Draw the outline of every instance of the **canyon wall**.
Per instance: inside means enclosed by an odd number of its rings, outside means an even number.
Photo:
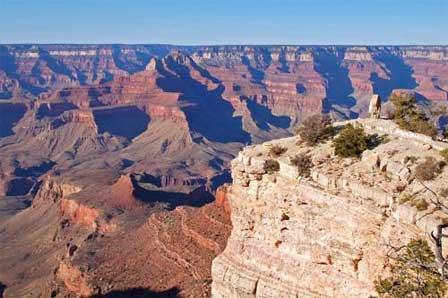
[[[6,99],[23,98],[33,98],[61,88],[91,85],[109,81],[118,76],[129,75],[147,69],[151,59],[160,59],[172,51],[179,50],[192,57],[199,66],[198,71],[214,83],[221,83],[225,89],[223,97],[236,105],[240,101],[249,101],[247,108],[254,114],[258,106],[267,107],[277,115],[297,116],[298,111],[314,111],[335,109],[340,113],[350,117],[349,109],[352,113],[365,114],[365,102],[374,92],[385,98],[395,89],[411,89],[427,100],[446,101],[448,86],[446,76],[448,72],[448,48],[441,46],[244,46],[193,46],[136,45],[0,45],[0,98]]]
[[[237,227],[243,225],[240,210],[245,210],[244,202],[235,199],[245,193],[242,180],[251,189],[262,180],[269,194],[271,175],[252,173],[243,179],[233,172],[234,184],[227,192],[218,187],[232,181],[229,170],[231,161],[244,146],[290,136],[301,120],[309,114],[328,112],[337,120],[365,115],[368,101],[374,92],[385,98],[394,90],[413,92],[427,109],[447,104],[447,47],[245,46],[184,47],[161,45],[0,45],[0,257],[0,282],[6,286],[4,297],[18,297],[28,294],[61,297],[70,297],[85,293],[110,294],[143,289],[158,293],[200,296],[210,293],[210,263],[225,246],[230,227],[228,216],[230,205],[225,198],[232,198],[233,217]],[[349,245],[345,257],[337,258],[344,251],[348,236],[342,233],[337,238],[343,243],[330,252],[336,264],[358,258],[361,244]],[[269,238],[269,244],[258,252],[268,251],[271,245],[290,255],[286,239],[261,233],[255,237]],[[214,280],[215,288],[239,288],[238,273],[230,274]],[[215,269],[243,266],[243,260],[231,259],[226,251],[216,262]],[[312,197],[298,189],[297,194],[303,194],[313,212],[320,212]],[[255,282],[261,275],[247,266],[245,276]],[[367,219],[372,223],[382,223],[374,207],[364,207],[376,214]],[[438,118],[439,127],[446,125],[448,117],[444,112]],[[311,264],[323,262],[320,247]],[[240,251],[235,248],[237,229],[227,251]],[[354,273],[344,264],[344,272],[355,282]],[[293,197],[285,202],[269,203],[271,208],[294,201]],[[321,173],[314,177],[321,183],[329,180]],[[369,287],[362,278],[358,291],[363,291]],[[262,219],[277,229],[278,224],[272,219]],[[246,200],[264,201],[249,194]],[[259,211],[254,210],[243,216],[250,218]],[[328,214],[334,214],[335,208],[327,205]],[[363,264],[360,260],[359,272],[367,272]],[[230,276],[234,285],[229,287],[226,280]],[[303,232],[308,235],[316,232],[311,228]],[[255,252],[249,250],[241,255],[246,257]],[[298,226],[280,227],[295,231]],[[42,270],[35,270],[42,259]],[[300,285],[288,285],[296,290]]]
[[[246,147],[232,163],[233,184],[228,189],[233,229],[226,248],[212,263],[212,297],[370,297],[375,295],[373,283],[383,272],[388,246],[400,247],[411,239],[424,238],[448,217],[431,204],[432,194],[422,189],[422,185],[412,178],[416,165],[430,155],[440,161],[439,150],[448,147],[448,143],[434,142],[425,136],[404,132],[390,121],[361,119],[353,121],[357,125],[363,125],[368,132],[388,136],[389,141],[363,153],[362,159],[341,159],[334,156],[330,142],[312,148],[299,143],[296,137],[277,140],[260,145]],[[290,158],[301,153],[310,154],[314,165],[309,178],[300,177],[297,167],[291,165]],[[269,148],[275,144],[286,148],[287,152],[276,158],[280,166],[279,171],[268,173],[264,168],[265,161],[271,158],[268,154]],[[428,209],[418,209],[410,202],[399,201],[399,196],[406,193],[418,193],[417,197],[428,202]],[[442,174],[426,184],[437,193],[444,187],[448,177],[448,168]],[[414,162],[409,162],[407,157],[413,157]],[[448,248],[448,243],[444,241],[443,246]]]

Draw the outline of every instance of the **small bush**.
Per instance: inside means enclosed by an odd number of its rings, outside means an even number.
[[[396,298],[419,297],[440,298],[445,297],[446,287],[446,283],[438,271],[433,269],[437,265],[435,256],[426,240],[411,240],[406,246],[395,251],[393,256],[389,256],[390,260],[387,264],[387,268],[390,273],[386,278],[378,278],[375,282],[375,288],[380,298]]]
[[[425,200],[421,198],[416,198],[412,195],[408,193],[402,193],[398,198],[397,202],[401,205],[409,202],[411,206],[412,206],[418,209],[416,210],[422,211],[427,210],[429,206],[428,202]]]
[[[440,106],[433,107],[431,110],[431,114],[434,116],[439,116],[447,114],[447,108],[448,107],[444,106],[438,105]]]
[[[340,133],[333,141],[333,145],[335,148],[335,155],[342,157],[359,157],[364,150],[368,149],[368,145],[370,141],[370,137],[365,133],[363,127],[355,127],[351,124],[348,124],[342,129]]]
[[[428,119],[419,119],[415,121],[414,121],[412,125],[411,131],[429,136],[434,139],[435,138],[436,138],[438,134],[437,129]]]
[[[448,162],[448,149],[442,149],[444,150],[440,151],[440,155],[443,157],[446,162]]]
[[[277,144],[273,145],[269,148],[269,155],[272,157],[277,157],[281,155],[287,151],[287,148],[281,146]]]
[[[425,161],[417,165],[416,169],[415,170],[415,177],[418,179],[422,181],[428,181],[433,179],[438,176],[441,172],[445,164],[444,162],[437,161],[435,158],[431,157],[426,157]]]
[[[291,160],[291,164],[297,167],[298,169],[299,175],[303,177],[309,177],[310,175],[310,170],[313,166],[313,164],[310,156],[302,153],[297,155],[293,158]]]
[[[418,200],[414,200],[411,205],[416,208],[418,209],[416,210],[422,211],[427,210],[429,205],[426,200],[422,199],[416,199]]]
[[[304,120],[296,131],[296,132],[301,138],[304,141],[309,145],[315,145],[319,143],[323,142],[327,140],[334,135],[334,128],[332,127],[332,123],[331,119],[328,115],[317,114],[310,116]]]
[[[267,160],[266,160],[264,164],[264,170],[268,172],[269,173],[271,173],[279,171],[280,167],[278,161],[271,159]]]
[[[444,132],[443,130],[442,134],[444,138],[448,138],[448,127],[445,127]]]
[[[424,134],[434,138],[437,136],[437,131],[436,127],[432,124],[427,116],[418,108],[416,104],[416,100],[415,96],[410,95],[406,94],[394,94],[389,98],[394,107],[394,111],[393,118],[396,123],[403,129],[418,133]]]
[[[439,191],[439,195],[444,198],[448,198],[448,188],[443,188]]]
[[[413,200],[413,196],[411,194],[407,193],[402,193],[398,198],[398,203],[401,204],[401,205],[406,203],[412,200]]]

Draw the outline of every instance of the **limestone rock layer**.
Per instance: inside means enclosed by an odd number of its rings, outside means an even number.
[[[411,178],[416,166],[405,157],[410,157],[417,164],[429,156],[440,159],[439,150],[448,147],[447,143],[436,142],[424,136],[403,131],[390,121],[361,119],[353,122],[357,125],[363,125],[369,133],[388,134],[389,141],[365,152],[361,159],[340,159],[334,156],[330,142],[310,148],[304,145],[298,145],[296,137],[283,139],[245,148],[232,163],[233,183],[228,191],[233,229],[226,248],[212,263],[212,298],[256,297],[369,297],[375,294],[373,281],[383,273],[387,244],[399,246],[414,238],[425,237],[447,217],[432,206],[429,192],[419,192],[418,198],[429,202],[428,210],[417,210],[411,202],[400,201],[399,197],[404,193],[414,193],[423,186]],[[290,158],[302,152],[311,155],[314,166],[309,178],[300,177],[297,167],[291,165]],[[287,148],[286,153],[276,159],[280,166],[279,172],[267,173],[263,167],[266,160],[272,158],[268,156],[269,147],[275,144]],[[440,191],[445,185],[448,174],[446,167],[444,172],[427,185],[436,191]],[[337,123],[338,127],[346,123]]]

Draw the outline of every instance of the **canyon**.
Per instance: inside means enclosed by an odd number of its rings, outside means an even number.
[[[402,130],[390,120],[359,119],[348,122],[357,126],[361,126],[369,133],[387,137],[388,141],[364,152],[361,158],[342,158],[335,156],[331,141],[312,147],[298,141],[298,137],[285,138],[245,148],[232,163],[233,184],[227,189],[233,228],[224,252],[214,259],[212,267],[212,297],[220,298],[229,297],[378,297],[373,282],[386,273],[385,266],[389,250],[405,245],[412,239],[427,239],[430,243],[430,236],[439,224],[446,222],[448,215],[437,207],[433,193],[440,193],[446,186],[448,171],[446,167],[436,179],[423,183],[414,178],[416,166],[429,156],[442,161],[439,151],[448,148],[448,142],[437,142],[428,137]],[[291,159],[298,154],[306,154],[311,157],[313,166],[309,178],[301,175],[298,167],[292,164]],[[418,209],[412,199],[408,201],[401,199],[406,194],[415,194],[415,200],[423,200],[429,204]],[[287,151],[276,158],[269,155],[269,148],[280,145]],[[278,171],[267,171],[264,164],[273,159],[279,163]],[[335,123],[336,128],[344,126],[347,122]],[[448,249],[448,243],[445,239],[441,246]]]
[[[256,200],[251,191],[259,182],[248,181],[250,187],[239,186],[238,169],[247,166],[238,153],[245,147],[291,136],[302,119],[314,113],[328,113],[336,121],[366,116],[369,101],[373,94],[379,94],[385,102],[391,92],[409,92],[414,94],[422,107],[432,111],[448,105],[448,47],[438,46],[182,46],[160,45],[0,45],[0,288],[4,297],[208,297],[212,289],[217,297],[251,296],[257,282],[267,289],[257,291],[257,297],[266,297],[277,290],[263,286],[270,277],[243,264],[243,260],[230,258],[251,232],[240,232],[246,200],[262,203],[265,197]],[[343,266],[345,274],[365,292],[371,273],[365,273],[359,281],[355,274]],[[259,243],[249,241],[241,255],[256,260],[260,257],[250,247]],[[448,124],[448,115],[442,111],[434,120],[441,129]],[[279,185],[261,176],[268,196]],[[370,221],[380,224],[382,219],[367,206]],[[278,249],[282,254],[293,248],[282,239]],[[303,286],[282,280],[293,293]],[[336,262],[346,263],[357,253],[349,253]],[[274,202],[259,209],[253,208],[247,219],[251,218]],[[273,219],[266,222],[268,232],[279,224]],[[321,212],[304,193],[312,212]],[[330,217],[335,207],[329,206],[321,210]],[[281,272],[286,279],[298,272]],[[278,237],[260,231],[262,238]],[[279,256],[266,254],[267,261]],[[349,248],[359,253],[359,246]],[[342,253],[336,248],[335,257]]]

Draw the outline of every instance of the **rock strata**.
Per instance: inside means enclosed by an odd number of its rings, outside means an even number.
[[[233,184],[227,190],[230,204],[233,229],[226,248],[212,263],[212,297],[369,297],[375,294],[373,282],[382,272],[388,243],[399,246],[413,238],[425,237],[448,217],[429,204],[430,193],[422,192],[419,198],[429,201],[428,210],[418,210],[412,203],[400,201],[399,197],[422,186],[413,178],[415,165],[429,155],[440,160],[439,149],[448,148],[446,143],[436,142],[431,144],[424,136],[407,134],[390,121],[365,119],[357,121],[356,125],[362,125],[371,133],[387,136],[390,141],[365,152],[361,159],[339,159],[333,155],[331,144],[327,143],[311,148],[297,143],[297,138],[282,139],[256,146],[246,147],[232,163]],[[290,164],[290,158],[301,152],[311,155],[314,166],[309,178],[301,177],[297,168]],[[269,158],[268,149],[273,143],[287,148],[287,152],[277,158],[280,167],[278,172],[268,173],[264,170],[264,163]],[[438,192],[448,177],[448,168],[428,185]],[[415,164],[410,164],[409,159],[415,160]],[[337,123],[338,127],[347,123]]]

